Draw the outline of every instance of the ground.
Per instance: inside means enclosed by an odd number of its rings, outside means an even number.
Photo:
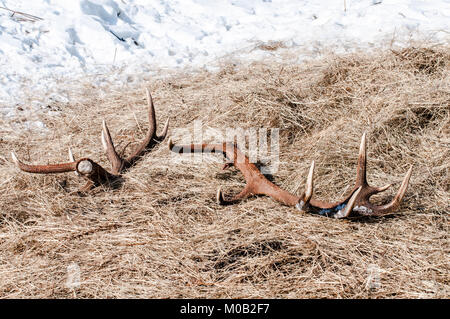
[[[411,47],[396,51],[375,51],[369,54],[332,55],[298,65],[280,62],[262,61],[239,65],[226,63],[219,72],[200,71],[194,74],[178,74],[151,80],[138,88],[113,90],[102,96],[86,82],[67,104],[49,104],[49,112],[33,115],[47,127],[45,131],[15,129],[22,122],[3,122],[0,132],[0,296],[4,298],[343,298],[446,298],[450,297],[449,268],[449,207],[450,104],[448,47]],[[193,131],[193,122],[200,119],[205,127],[220,129],[227,127],[280,128],[280,166],[272,176],[275,183],[294,193],[302,192],[310,162],[316,160],[315,197],[332,200],[340,199],[353,187],[360,137],[366,131],[368,140],[368,181],[375,185],[394,184],[390,190],[374,198],[375,202],[390,201],[410,165],[414,167],[410,185],[399,212],[387,217],[338,220],[299,212],[265,197],[251,198],[239,204],[222,207],[215,203],[216,188],[222,185],[226,195],[238,192],[244,184],[243,176],[233,168],[224,171],[214,155],[205,156],[204,161],[182,160],[162,143],[125,174],[123,184],[115,189],[99,187],[85,197],[75,194],[84,181],[73,174],[35,175],[18,171],[8,154],[12,149],[25,162],[46,164],[67,161],[67,147],[71,146],[76,157],[88,156],[108,167],[100,141],[101,119],[106,119],[119,149],[130,143],[135,144],[144,137],[146,123],[144,86],[152,90],[159,124],[171,117],[169,132],[177,143],[176,129],[187,128]]]

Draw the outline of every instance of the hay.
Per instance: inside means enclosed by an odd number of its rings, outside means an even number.
[[[100,144],[100,119],[106,119],[119,149],[129,143],[137,143],[145,134],[145,100],[142,88],[110,92],[102,97],[88,85],[80,92],[73,92],[73,99],[58,116],[44,114],[39,116],[49,129],[47,135],[25,130],[0,135],[0,298],[260,298],[446,298],[450,296],[448,222],[450,203],[450,92],[448,47],[409,48],[402,51],[332,56],[299,65],[262,61],[244,65],[226,65],[217,73],[202,71],[195,74],[180,74],[142,84],[152,88],[159,123],[171,115],[171,128],[192,126],[195,119],[212,128],[235,127],[280,127],[281,166],[273,181],[292,192],[301,192],[311,159],[316,161],[316,197],[339,200],[350,188],[354,180],[359,142],[362,132],[368,133],[368,180],[375,185],[395,184],[393,188],[374,199],[378,201],[391,199],[410,164],[414,165],[413,176],[401,209],[395,216],[348,221],[335,220],[300,213],[264,197],[252,198],[235,206],[219,207],[214,201],[216,187],[221,184],[229,195],[244,185],[243,177],[234,170],[222,171],[211,155],[206,163],[170,161],[174,156],[162,144],[124,175],[125,182],[119,190],[96,189],[91,196],[81,197],[69,194],[84,183],[72,175],[31,175],[16,170],[9,159],[9,151],[13,148],[23,160],[38,163],[66,161],[69,144],[77,157],[87,156],[108,165]]]

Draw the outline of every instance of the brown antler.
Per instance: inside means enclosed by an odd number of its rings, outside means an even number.
[[[169,122],[168,118],[166,122],[161,135],[159,136],[156,135],[156,128],[157,130],[155,111],[152,97],[148,89],[146,89],[148,105],[149,128],[145,138],[131,154],[130,156],[125,159],[121,158],[116,151],[108,128],[104,120],[102,124],[102,143],[108,158],[112,165],[112,172],[115,174],[119,174],[124,170],[134,165],[139,158],[153,148],[155,144],[164,140],[167,134]]]
[[[362,138],[358,163],[356,185],[348,196],[342,202],[330,203],[324,202],[312,199],[313,189],[313,173],[315,164],[313,160],[310,168],[308,176],[305,190],[301,196],[294,195],[280,188],[268,180],[259,170],[233,143],[211,144],[174,145],[169,138],[169,149],[174,152],[179,153],[219,153],[226,157],[234,166],[242,172],[246,181],[246,185],[244,189],[230,200],[226,201],[220,188],[217,193],[217,200],[219,204],[231,204],[239,201],[252,195],[266,195],[287,206],[294,206],[299,210],[315,213],[329,217],[340,218],[344,218],[353,215],[386,215],[398,209],[406,191],[412,171],[412,166],[408,171],[397,194],[391,202],[385,205],[380,206],[374,205],[369,202],[369,198],[373,195],[387,189],[390,185],[379,188],[369,186],[366,180],[366,135],[364,134]]]
[[[71,162],[67,163],[44,165],[31,165],[23,163],[18,159],[14,152],[11,152],[12,159],[17,166],[23,171],[31,173],[49,174],[52,173],[75,172],[77,175],[85,177],[88,181],[86,185],[79,190],[83,191],[87,191],[92,188],[104,184],[110,184],[118,179],[124,170],[134,165],[140,157],[153,148],[155,144],[163,140],[167,134],[169,121],[167,120],[161,136],[156,136],[156,120],[153,102],[150,92],[146,88],[148,102],[149,124],[149,129],[144,140],[128,158],[122,159],[116,151],[108,128],[105,121],[102,122],[102,143],[108,159],[113,167],[110,173],[100,165],[88,158],[75,159],[69,147],[69,158]]]

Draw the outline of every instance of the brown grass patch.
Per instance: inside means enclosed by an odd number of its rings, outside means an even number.
[[[364,131],[368,133],[369,181],[377,186],[393,182],[397,188],[410,164],[414,164],[413,176],[401,210],[393,217],[344,221],[303,214],[264,197],[252,198],[236,206],[219,207],[214,201],[216,187],[220,184],[231,193],[243,185],[243,177],[233,171],[223,172],[209,155],[210,163],[174,162],[165,144],[158,147],[124,175],[124,185],[117,190],[97,189],[88,197],[70,195],[83,183],[72,175],[33,175],[20,172],[9,161],[9,151],[13,148],[23,160],[43,163],[67,160],[67,147],[71,145],[76,156],[88,156],[107,165],[100,143],[100,119],[106,118],[118,148],[143,138],[145,123],[145,103],[143,89],[112,91],[103,96],[86,85],[58,115],[42,114],[40,118],[50,130],[45,134],[22,130],[0,136],[0,297],[70,298],[74,297],[189,298],[448,298],[450,294],[449,276],[450,134],[450,92],[448,47],[436,48],[409,48],[402,51],[333,56],[300,65],[260,62],[243,66],[227,65],[220,72],[179,75],[142,84],[151,87],[160,123],[171,114],[171,127],[192,127],[193,121],[200,120],[208,127],[280,127],[281,165],[273,181],[290,191],[297,192],[302,188],[310,161],[316,160],[316,197],[340,199],[353,183],[360,137]],[[67,286],[68,274],[79,266],[81,282],[79,286]],[[377,200],[392,198],[395,187]]]

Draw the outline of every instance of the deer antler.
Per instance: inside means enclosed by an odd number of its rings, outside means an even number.
[[[347,197],[342,201],[334,203],[325,202],[312,199],[313,191],[313,173],[315,165],[314,160],[310,167],[305,190],[301,196],[294,195],[280,188],[265,177],[254,164],[249,161],[248,157],[243,154],[234,143],[175,145],[169,138],[169,149],[174,152],[179,153],[219,153],[226,157],[231,162],[228,166],[233,165],[242,172],[246,181],[246,185],[242,191],[230,200],[225,199],[219,187],[217,194],[217,200],[219,204],[224,205],[235,203],[252,195],[266,195],[283,204],[289,206],[294,206],[300,210],[336,218],[344,218],[353,215],[374,215],[379,216],[388,214],[398,209],[406,191],[412,171],[412,166],[408,171],[395,197],[390,203],[380,206],[372,204],[369,200],[372,195],[379,193],[387,189],[390,185],[378,188],[368,185],[366,178],[366,136],[364,133],[361,143],[357,170],[356,185]]]
[[[116,152],[110,133],[105,121],[102,122],[102,143],[108,159],[112,167],[111,172],[109,172],[100,165],[88,158],[75,159],[69,147],[69,158],[71,162],[67,163],[44,165],[31,165],[21,162],[17,157],[14,152],[11,152],[12,159],[19,169],[26,172],[33,173],[47,174],[54,173],[74,172],[78,175],[86,178],[88,181],[86,185],[79,190],[82,191],[87,191],[92,188],[104,184],[110,184],[119,178],[121,173],[135,164],[140,157],[152,149],[156,143],[163,141],[167,135],[169,120],[167,120],[161,136],[156,136],[156,120],[154,106],[150,91],[146,89],[148,103],[149,129],[145,138],[132,153],[128,158],[124,159]]]

